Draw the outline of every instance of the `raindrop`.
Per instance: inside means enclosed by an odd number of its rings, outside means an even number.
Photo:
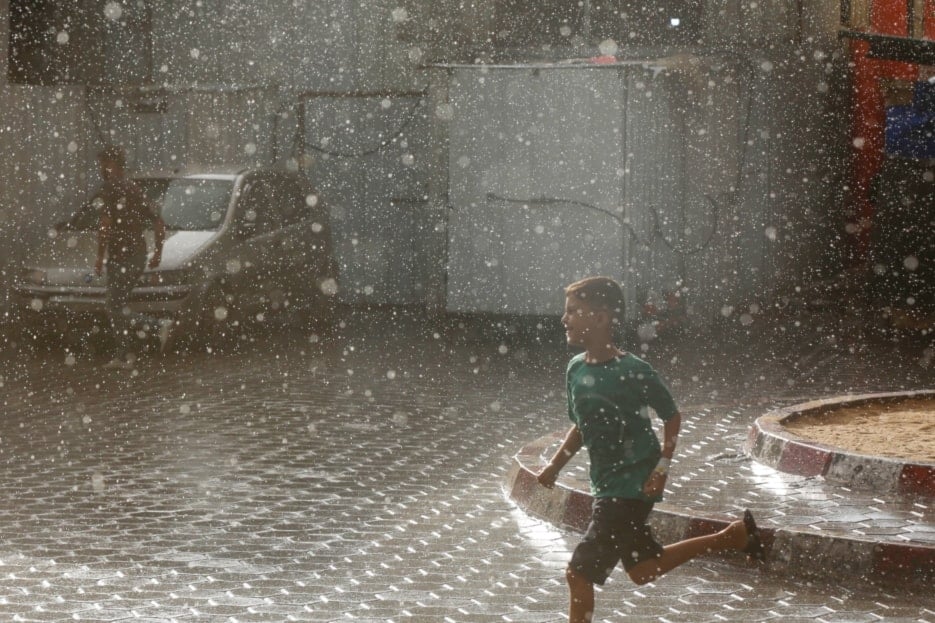
[[[319,200],[317,194],[308,194],[305,199],[306,205],[309,207],[313,207],[317,206]]]
[[[33,298],[30,303],[31,308],[35,311],[40,311],[44,308],[44,303],[41,299]]]
[[[723,317],[728,317],[732,314],[734,310],[733,306],[726,305],[722,307],[720,312]]]
[[[655,327],[652,323],[641,323],[637,329],[637,335],[640,341],[643,343],[649,342],[657,337],[657,333]]]
[[[564,25],[560,27],[560,35],[564,37],[570,37],[572,33],[572,31],[571,27],[567,25]]]
[[[765,234],[767,238],[771,241],[775,241],[777,238],[777,231],[776,227],[770,226],[765,229]]]
[[[389,98],[385,98],[381,100],[381,107],[384,109],[388,109],[392,106],[392,102]]]
[[[96,472],[92,475],[91,480],[92,488],[95,493],[100,493],[104,491],[105,485],[105,477],[100,473]]]
[[[454,115],[454,111],[453,107],[449,104],[445,103],[441,103],[436,106],[435,110],[435,114],[438,119],[446,121],[453,119]]]
[[[744,326],[749,326],[753,324],[754,320],[753,316],[748,313],[743,313],[739,319],[740,323]]]
[[[366,285],[363,289],[364,294],[368,296],[372,295],[374,291],[373,287],[370,285]]]
[[[422,58],[423,54],[422,50],[417,47],[413,47],[415,48],[410,49],[408,55],[411,62],[416,63],[420,62]]]
[[[499,354],[503,355],[507,354],[508,350],[509,350],[506,344],[500,344],[498,348],[498,350]]]
[[[105,5],[104,10],[105,17],[111,20],[115,21],[120,19],[122,15],[123,11],[122,5],[118,2],[114,1],[110,1]]]
[[[329,296],[333,296],[337,294],[338,289],[338,285],[335,279],[331,278],[323,280],[319,287],[323,294]]]
[[[862,149],[864,147],[865,143],[865,139],[862,137],[855,137],[852,142],[854,147],[858,149]]]
[[[493,401],[489,406],[490,410],[494,412],[499,412],[501,408],[501,403],[498,401]]]
[[[63,45],[69,43],[69,35],[67,31],[62,31],[57,34],[56,42]]]
[[[240,272],[242,266],[240,261],[236,259],[231,259],[226,262],[226,269],[228,273],[235,274]]]
[[[257,145],[252,142],[245,144],[244,150],[246,154],[251,156],[256,154],[257,150]]]
[[[770,72],[773,70],[774,66],[772,62],[768,60],[765,60],[761,62],[760,67],[764,72]]]
[[[198,59],[200,56],[200,50],[197,48],[192,48],[190,52],[190,55],[192,59]]]
[[[904,259],[903,263],[906,269],[910,271],[914,271],[918,269],[919,265],[919,261],[917,257],[910,255]]]
[[[65,365],[70,367],[75,365],[76,363],[76,358],[74,354],[70,353],[65,357]]]
[[[312,228],[313,233],[320,233],[323,229],[323,225],[317,222],[312,224],[311,228]]]
[[[386,375],[387,379],[392,380],[396,379],[396,371],[391,369],[387,371]]]
[[[408,415],[403,412],[397,412],[392,415],[392,420],[394,424],[402,426],[406,425],[408,422]]]
[[[618,46],[616,42],[612,39],[606,39],[599,44],[599,51],[601,55],[606,56],[613,56],[617,54],[618,50]]]
[[[457,163],[460,167],[465,168],[467,168],[471,161],[469,157],[465,156],[462,156],[458,158]]]
[[[75,153],[77,152],[79,147],[77,143],[78,142],[72,141],[68,143],[67,149],[69,153]]]
[[[84,415],[82,418],[82,422],[84,425],[88,425],[92,422],[92,418],[88,415]]]
[[[182,404],[179,408],[179,412],[184,415],[187,415],[191,413],[191,409],[190,405],[186,404]]]
[[[391,14],[393,21],[398,23],[407,21],[409,17],[408,12],[405,8],[401,7],[397,7],[392,10]]]
[[[415,157],[411,154],[404,154],[401,158],[403,165],[408,166],[412,166],[415,161]]]
[[[215,319],[219,321],[223,321],[227,319],[228,315],[228,311],[224,306],[220,306],[214,309],[214,315]]]

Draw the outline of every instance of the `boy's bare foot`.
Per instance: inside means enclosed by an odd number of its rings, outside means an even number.
[[[741,550],[754,560],[761,561],[765,559],[765,552],[762,543],[761,536],[752,514],[749,510],[745,510],[742,522],[745,530],[746,538],[746,544]]]

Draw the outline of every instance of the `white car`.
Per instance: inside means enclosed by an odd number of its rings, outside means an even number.
[[[328,213],[309,184],[300,174],[268,169],[186,171],[135,176],[135,181],[160,207],[167,231],[160,267],[146,270],[130,298],[133,310],[157,318],[177,318],[179,332],[210,331],[214,336],[228,334],[246,320],[262,319],[269,314],[300,311],[309,320],[329,321],[337,288],[337,266],[333,257]],[[105,278],[94,275],[99,217],[96,205],[86,203],[73,217],[50,230],[48,239],[31,253],[13,289],[13,310],[22,327],[56,328],[60,331],[78,330],[99,324],[105,315]],[[146,232],[149,251],[153,249],[152,232]]]

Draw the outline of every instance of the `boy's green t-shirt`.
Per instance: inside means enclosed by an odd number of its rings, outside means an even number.
[[[629,353],[600,364],[587,364],[582,353],[571,359],[566,374],[569,419],[578,427],[590,458],[590,483],[592,496],[658,501],[661,497],[651,500],[642,494],[642,488],[661,456],[661,448],[647,407],[651,407],[662,420],[668,420],[677,413],[677,407],[668,389],[649,364]]]

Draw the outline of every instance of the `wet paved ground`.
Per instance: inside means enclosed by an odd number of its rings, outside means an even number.
[[[578,537],[527,517],[504,498],[503,483],[513,453],[526,442],[566,426],[563,390],[564,348],[517,336],[463,343],[457,326],[432,326],[380,316],[354,317],[338,335],[316,342],[303,335],[260,334],[254,346],[229,355],[193,354],[145,358],[135,372],[98,370],[81,351],[74,361],[60,351],[26,357],[7,352],[2,373],[0,448],[0,621],[411,621],[416,622],[565,621],[564,564]],[[716,561],[695,561],[652,585],[636,588],[618,573],[599,595],[596,621],[910,621],[935,623],[935,597],[928,591],[891,592],[792,581]],[[805,363],[745,355],[728,363],[693,343],[683,342],[686,351],[652,350],[647,356],[669,379],[685,411],[703,418],[725,418],[735,409],[788,402],[847,389],[872,390],[903,389],[930,381],[930,375],[905,364],[896,350],[870,369],[846,349],[827,351]],[[704,442],[687,429],[681,446],[685,452]]]

